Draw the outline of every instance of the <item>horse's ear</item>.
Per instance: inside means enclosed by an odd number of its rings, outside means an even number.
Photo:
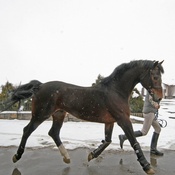
[[[153,70],[159,63],[158,61],[155,61],[153,66]]]
[[[160,65],[165,61],[163,60],[160,62],[159,63]]]

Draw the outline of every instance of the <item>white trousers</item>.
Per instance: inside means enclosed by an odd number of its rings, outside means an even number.
[[[161,128],[158,121],[156,120],[155,119],[155,114],[153,113],[146,113],[148,114],[143,113],[144,120],[142,129],[141,130],[142,134],[145,135],[147,134],[151,126],[154,128],[154,132],[159,134],[161,132]]]

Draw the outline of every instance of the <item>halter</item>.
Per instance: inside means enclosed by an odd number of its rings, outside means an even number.
[[[158,85],[159,86],[155,86],[153,82],[154,80],[152,78],[151,72],[156,69],[158,69],[158,67],[154,67],[156,68],[152,69],[153,68],[146,70],[144,74],[142,74],[140,79],[143,80],[148,74],[149,72],[149,81],[148,79],[149,83],[148,88],[146,88],[150,95],[153,95],[155,93],[151,90],[154,89],[161,89],[162,87]]]
[[[160,85],[156,85],[156,82],[159,82],[160,81],[160,75],[157,75],[157,76],[156,75],[152,75],[152,73],[153,71],[160,71],[159,68],[156,66],[154,69],[150,69],[150,79],[151,79],[151,85],[153,88],[155,88],[155,89],[161,89],[162,87],[161,87],[161,82]],[[153,83],[153,82],[155,82]],[[154,83],[155,83],[155,84]]]
[[[146,88],[149,93],[149,94],[153,95],[152,89],[153,85],[151,76],[151,72],[149,75],[150,75],[149,78],[149,83],[148,88]],[[142,74],[140,79],[141,81],[144,80],[144,79],[147,75],[149,71],[150,73],[152,69],[149,69],[147,70]]]

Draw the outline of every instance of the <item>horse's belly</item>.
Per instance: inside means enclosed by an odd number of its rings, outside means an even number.
[[[95,114],[87,115],[84,114],[83,116],[83,114],[75,115],[74,116],[80,119],[93,122],[104,123],[112,123],[117,121],[111,116],[111,115],[107,113],[108,114],[102,114],[104,115],[100,114],[102,115]]]

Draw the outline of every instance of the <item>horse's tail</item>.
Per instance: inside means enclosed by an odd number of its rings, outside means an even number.
[[[32,97],[32,95],[36,93],[39,89],[39,88],[42,83],[37,80],[33,80],[28,83],[23,85],[21,85],[12,91],[10,92],[10,96],[6,101],[1,104],[3,107],[3,108],[0,112],[4,111],[8,109],[14,104],[18,102],[19,102],[19,108],[20,106],[20,101],[28,98]]]

